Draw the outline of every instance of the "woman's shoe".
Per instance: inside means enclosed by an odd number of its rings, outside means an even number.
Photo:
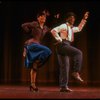
[[[38,92],[38,88],[36,86],[35,88],[32,86],[30,86],[30,91],[37,92]]]

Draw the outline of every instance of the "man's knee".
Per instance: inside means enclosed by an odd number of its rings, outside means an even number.
[[[81,50],[79,50],[79,55],[81,55],[82,57],[83,54]]]
[[[83,54],[81,50],[78,50],[77,53],[78,55],[82,56]]]

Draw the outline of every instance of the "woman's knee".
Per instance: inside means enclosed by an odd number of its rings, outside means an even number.
[[[44,50],[44,54],[45,53],[49,55],[53,54],[52,53],[52,51],[50,49],[46,47]]]

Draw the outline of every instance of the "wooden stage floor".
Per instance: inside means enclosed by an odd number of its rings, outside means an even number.
[[[100,99],[100,87],[70,87],[73,91],[74,92],[65,93],[59,92],[59,87],[47,86],[46,87],[44,86],[39,87],[39,92],[35,93],[37,92],[33,92],[29,91],[29,87],[27,86],[21,86],[23,85],[19,86],[20,85],[16,86],[12,85],[13,86],[9,85],[8,86],[6,85],[1,85],[0,88],[0,99],[11,99],[15,98],[20,99],[68,99],[66,98],[73,99]]]

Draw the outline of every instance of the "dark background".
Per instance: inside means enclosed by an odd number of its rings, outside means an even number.
[[[45,1],[39,0],[41,1],[32,0],[34,1],[30,1],[26,0],[28,1],[0,1],[0,83],[3,84],[14,84],[18,83],[19,84],[27,84],[30,80],[29,73],[29,69],[24,68],[24,59],[22,55],[23,50],[23,46],[24,36],[21,28],[21,24],[28,21],[32,21],[36,19],[36,15],[39,10],[43,9],[47,9],[49,10],[51,15],[52,15],[58,12],[62,14],[62,15],[69,11],[72,11],[76,13],[77,17],[75,25],[76,25],[80,22],[85,11],[89,11],[90,13],[87,23],[84,28],[81,32],[76,34],[75,36],[75,40],[74,45],[81,50],[82,50],[83,54],[83,61],[81,73],[82,78],[84,79],[87,85],[94,85],[96,86],[100,84],[100,13],[100,2],[98,1],[61,1]],[[55,42],[54,38],[50,35],[45,37],[45,43],[53,52],[53,53],[49,60],[45,65],[45,66],[40,69],[39,68],[37,79],[38,83],[49,84],[58,85],[59,66],[57,60],[55,49],[55,46],[52,44]],[[74,84],[74,80],[73,80],[70,75],[70,83]]]

